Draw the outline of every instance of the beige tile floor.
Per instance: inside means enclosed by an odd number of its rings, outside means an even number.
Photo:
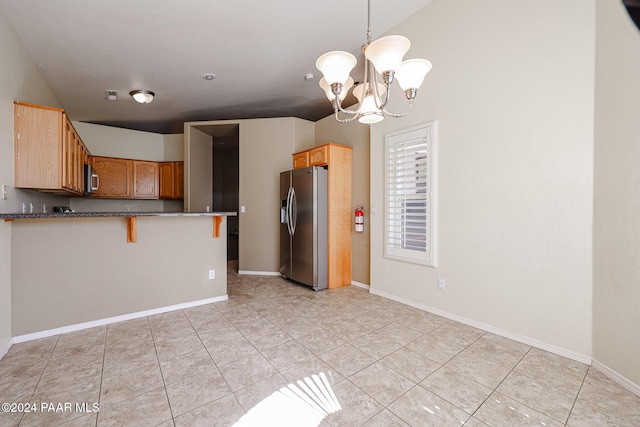
[[[231,265],[229,272],[229,301],[177,311],[14,345],[0,363],[0,402],[35,403],[37,412],[18,413],[0,412],[0,426],[229,426],[240,420],[239,425],[278,426],[408,426],[640,426],[640,399],[589,366],[403,305],[352,287],[317,293],[274,277],[236,276]],[[317,404],[315,412],[298,402],[303,395]],[[307,424],[295,416],[308,416]],[[99,411],[93,412],[92,403],[98,404]]]

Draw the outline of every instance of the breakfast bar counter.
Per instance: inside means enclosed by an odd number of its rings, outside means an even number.
[[[0,227],[11,227],[12,325],[15,342],[199,305],[227,299],[227,217],[236,214],[232,212],[188,213],[118,212],[69,212],[71,213],[0,214]]]

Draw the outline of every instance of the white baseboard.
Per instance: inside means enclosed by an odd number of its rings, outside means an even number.
[[[559,347],[543,342],[524,336],[506,331],[469,319],[425,305],[374,289],[370,289],[370,293],[384,297],[440,316],[507,338],[550,352],[591,366],[592,360],[590,356],[581,354],[564,348]]]
[[[609,367],[594,359],[592,363],[593,367],[620,385],[640,397],[640,385],[638,385],[629,380],[610,368]]]
[[[110,324],[134,319],[198,306],[228,300],[228,294],[222,296],[189,302],[153,309],[127,314],[98,320],[71,325],[33,333],[13,337],[13,343],[19,343],[61,334]]]
[[[6,343],[1,346],[0,349],[0,359],[2,359],[7,353],[13,344],[14,342],[13,338],[9,338]]]
[[[366,289],[370,289],[370,286],[366,284],[360,282],[354,281],[352,280],[351,284],[358,287]]]
[[[282,274],[279,272],[257,271],[239,270],[238,270],[238,274],[241,275],[248,275],[269,276],[279,276]]]

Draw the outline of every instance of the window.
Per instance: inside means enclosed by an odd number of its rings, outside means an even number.
[[[436,122],[430,122],[419,126],[391,133],[385,135],[385,257],[432,266],[436,266],[435,193],[435,184]]]

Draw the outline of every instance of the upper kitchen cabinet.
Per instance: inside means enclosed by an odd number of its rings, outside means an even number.
[[[84,190],[84,164],[90,162],[90,154],[65,113],[62,109],[35,105],[18,102],[14,102],[14,130],[15,134],[14,153],[14,187],[19,188],[24,188],[56,193],[81,195]]]
[[[99,178],[99,187],[93,194],[94,197],[107,198],[132,198],[133,194],[133,161],[128,159],[93,156],[93,167]]]
[[[160,188],[159,197],[162,199],[182,199],[184,196],[184,162],[178,162],[161,162],[159,165],[159,174]]]
[[[159,193],[159,166],[158,162],[133,160],[133,198],[152,199],[158,199]]]
[[[309,152],[307,149],[307,151],[296,153],[293,156],[293,168],[295,169],[308,167],[309,165]]]
[[[160,169],[159,162],[107,157],[93,156],[93,166],[99,178],[99,188],[92,195],[97,198],[146,199],[158,199],[160,186]]]

